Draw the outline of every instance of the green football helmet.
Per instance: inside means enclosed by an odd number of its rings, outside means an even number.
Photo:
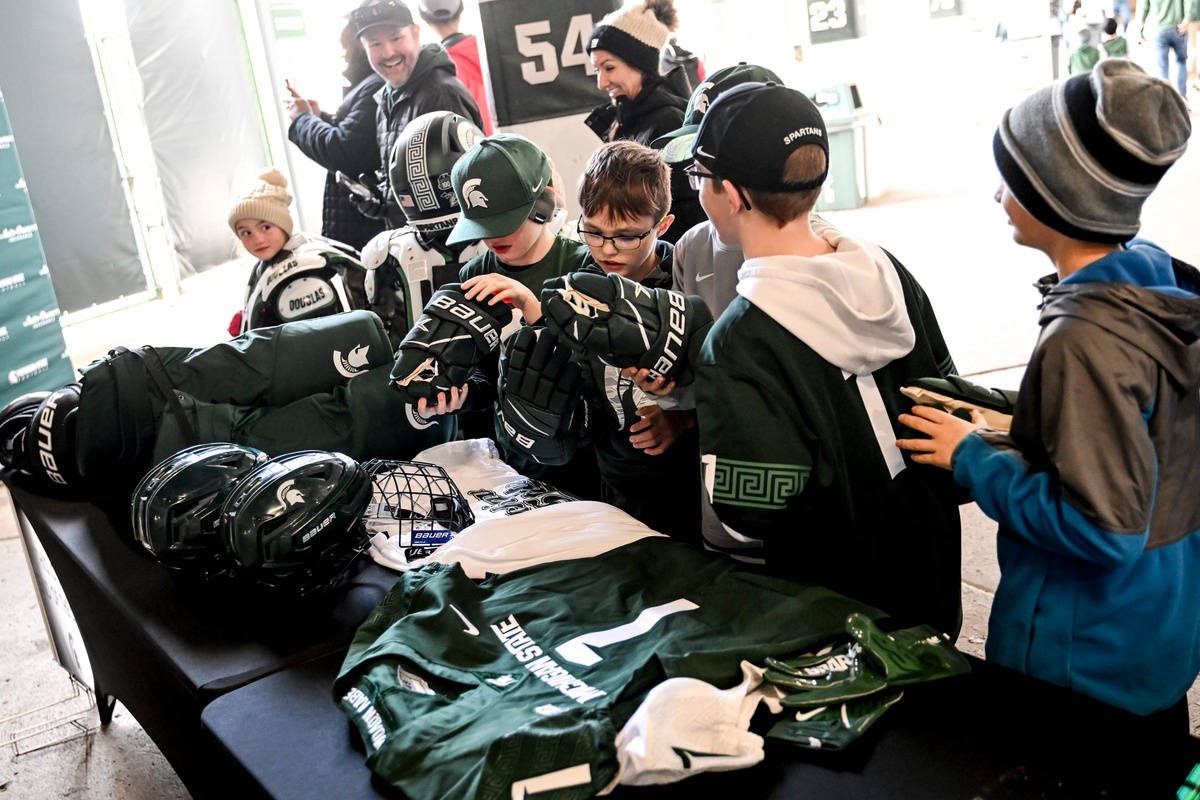
[[[169,568],[186,570],[190,577],[208,579],[224,573],[224,548],[218,528],[222,506],[237,482],[255,468],[268,460],[267,454],[253,448],[227,443],[209,443],[186,448],[163,460],[145,475],[134,492],[131,505],[133,534],[152,556]]]
[[[254,469],[239,482],[226,501],[221,514],[221,530],[226,552],[233,562],[235,574],[255,582],[306,596],[337,584],[352,562],[365,550],[369,541],[359,521],[372,496],[372,482],[358,462],[340,453],[313,450],[296,452],[272,458]]]

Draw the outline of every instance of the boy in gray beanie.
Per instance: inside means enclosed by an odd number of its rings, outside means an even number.
[[[1038,90],[1004,114],[994,138],[994,154],[1003,181],[996,198],[1008,216],[1015,242],[1044,252],[1054,265],[1039,322],[1042,331],[1023,378],[1009,433],[1000,433],[923,406],[899,417],[902,423],[932,438],[901,440],[915,461],[949,468],[986,514],[999,522],[998,553],[1001,575],[990,617],[986,658],[1148,717],[1146,726],[1188,731],[1186,695],[1200,668],[1200,432],[1200,273],[1137,235],[1142,205],[1186,147],[1192,129],[1185,101],[1172,86],[1125,59],[1105,59],[1089,72]]]

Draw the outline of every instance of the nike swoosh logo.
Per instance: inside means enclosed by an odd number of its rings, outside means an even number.
[[[696,155],[699,155],[706,158],[716,158],[712,154],[705,151],[702,146],[697,146],[695,151]]]
[[[454,605],[450,603],[449,608],[457,614],[466,626],[463,630],[463,632],[473,636],[479,636],[479,629]]]
[[[696,277],[696,282],[698,283],[712,277],[714,273],[708,273],[704,275],[700,275]]]
[[[706,770],[723,764],[728,765],[729,761],[736,756],[716,753],[699,752],[673,746],[672,751],[679,757],[684,769],[689,770]]]
[[[535,185],[531,187],[532,192],[537,192],[541,189],[544,178]]]

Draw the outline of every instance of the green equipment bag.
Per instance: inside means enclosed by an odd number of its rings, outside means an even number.
[[[196,431],[196,403],[248,406],[283,406],[316,393],[327,393],[375,367],[392,363],[391,347],[380,319],[368,310],[351,312],[254,330],[232,340],[203,348],[165,347],[116,348],[81,370],[81,391],[76,424],[75,456],[80,476],[105,482],[138,480],[152,465],[165,414],[169,414],[179,447],[202,443]],[[296,431],[299,450],[305,432]]]

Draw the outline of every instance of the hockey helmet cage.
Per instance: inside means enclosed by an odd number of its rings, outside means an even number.
[[[35,408],[23,438],[23,459],[22,471],[51,484],[75,488],[83,482],[76,463],[76,443],[75,438],[77,415],[81,392],[81,383],[68,384],[50,392]]]
[[[406,563],[412,564],[430,555],[476,520],[468,502],[444,468],[432,463],[376,459],[363,464],[364,470],[371,476],[373,492],[370,504],[363,516],[363,523],[369,536],[383,534],[403,555]]]
[[[224,549],[219,526],[223,504],[239,480],[268,459],[268,454],[253,448],[228,443],[209,443],[186,448],[161,461],[144,476],[132,494],[131,513],[134,537],[156,559],[169,568],[187,570],[192,578],[209,579],[224,573]]]
[[[485,135],[468,119],[448,111],[435,111],[418,116],[406,125],[391,150],[388,166],[390,183],[397,202],[412,227],[425,232],[450,231],[456,224],[460,211],[451,180],[451,170],[459,158]]]
[[[25,467],[24,448],[24,438],[28,430],[30,422],[41,403],[50,395],[50,391],[39,391],[22,395],[9,402],[0,412],[0,463],[5,469],[12,468],[23,472]]]
[[[361,465],[341,453],[313,450],[281,455],[261,464],[239,482],[222,509],[222,537],[238,573],[252,581],[305,595],[336,585],[350,565],[366,548],[367,540],[359,520],[371,497],[371,482]]]

